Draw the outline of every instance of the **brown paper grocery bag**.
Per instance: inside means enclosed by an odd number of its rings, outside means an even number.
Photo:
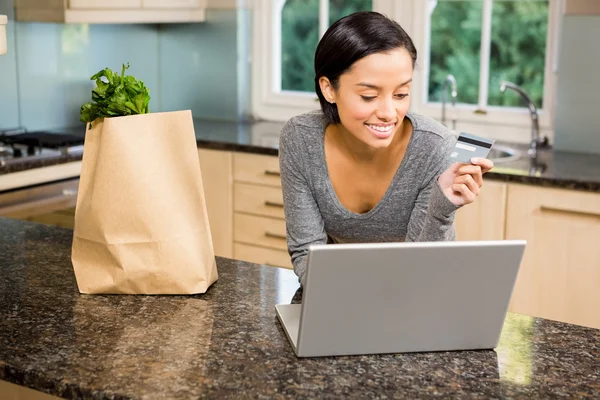
[[[72,261],[80,293],[167,294],[192,294],[205,292],[217,279],[217,270],[208,219],[191,112],[189,110],[100,119],[96,120],[86,131],[82,168],[75,213]]]

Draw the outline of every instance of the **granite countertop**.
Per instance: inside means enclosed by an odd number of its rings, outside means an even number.
[[[518,150],[524,155],[517,161],[497,163],[493,171],[486,175],[487,179],[595,192],[600,192],[600,155],[546,150],[541,150],[537,159],[531,160],[527,155],[527,147],[521,144],[497,142]],[[194,124],[198,147],[202,148],[252,153],[277,156],[279,136],[283,126],[283,122],[259,121],[241,121],[237,122],[200,119],[194,119]],[[0,168],[0,175],[17,171],[80,160],[82,155],[70,155]],[[83,136],[85,131],[82,125],[75,127],[57,130],[63,133],[69,133]]]
[[[593,329],[508,313],[498,348],[494,350],[297,359],[275,316],[274,304],[300,300],[297,280],[292,271],[227,259],[218,258],[219,280],[203,295],[179,296],[79,295],[70,262],[71,230],[0,218],[0,379],[66,398],[110,399],[237,398],[501,398],[600,397],[600,331]]]

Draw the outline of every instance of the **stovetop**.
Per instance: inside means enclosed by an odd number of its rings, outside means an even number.
[[[47,158],[57,157],[67,154],[81,154],[83,150],[84,137],[59,132],[41,131],[27,131],[26,129],[18,128],[17,129],[0,131],[0,167],[10,164],[12,164]]]

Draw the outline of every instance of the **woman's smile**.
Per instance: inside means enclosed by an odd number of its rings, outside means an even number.
[[[375,124],[365,123],[365,125],[374,136],[379,139],[386,139],[390,137],[394,133],[394,129],[396,125],[396,123]]]

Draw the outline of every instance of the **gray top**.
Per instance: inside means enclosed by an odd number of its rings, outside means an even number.
[[[291,118],[283,128],[280,140],[279,155],[287,233],[287,242],[295,272],[303,284],[306,267],[306,258],[310,244],[354,242],[446,241],[455,239],[453,220],[457,208],[443,193],[437,183],[437,178],[452,162],[450,155],[456,141],[455,136],[446,128],[432,119],[411,113],[406,116],[412,124],[413,132],[403,159],[388,189],[377,205],[368,212],[361,214],[354,213],[345,208],[338,199],[329,176],[324,152],[324,135],[327,122],[321,111],[314,111]]]

